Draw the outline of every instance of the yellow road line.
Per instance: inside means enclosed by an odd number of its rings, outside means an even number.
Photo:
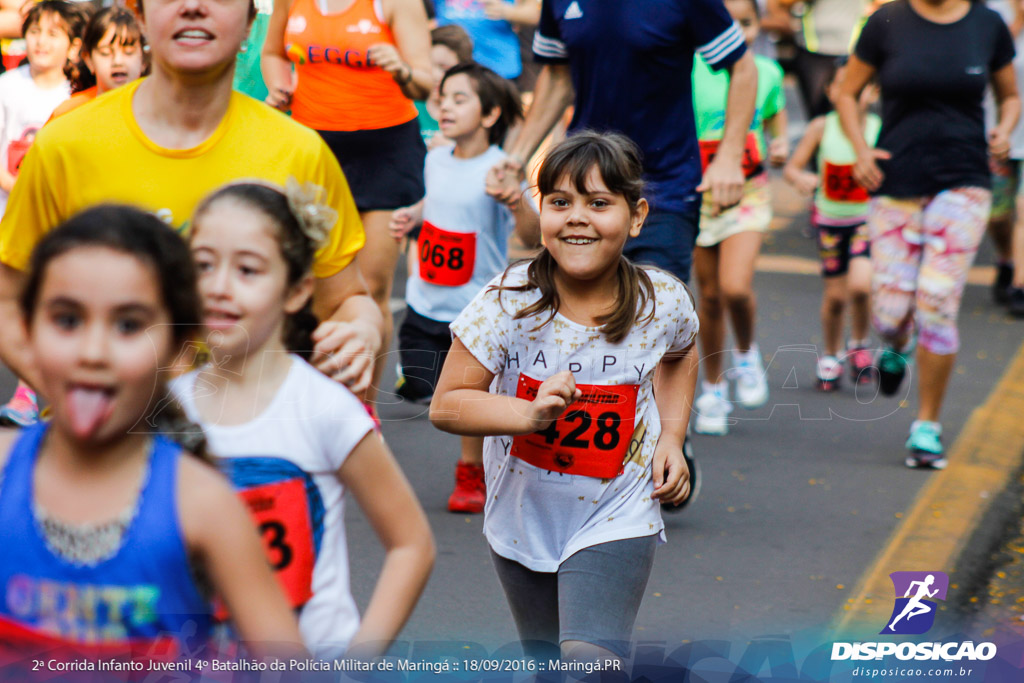
[[[869,569],[862,575],[852,597],[834,619],[833,630],[836,636],[851,637],[865,633],[878,633],[891,613],[894,589],[888,575],[894,571],[955,571],[961,553],[991,505],[1010,482],[1020,466],[1024,452],[1024,348],[1022,344],[1004,375],[983,404],[973,411],[964,428],[948,452],[949,465],[946,469],[934,474],[920,491],[913,505]],[[958,583],[953,575],[950,584]]]

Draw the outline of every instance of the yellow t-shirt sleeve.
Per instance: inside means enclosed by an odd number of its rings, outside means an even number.
[[[322,141],[315,162],[313,177],[315,182],[326,190],[329,203],[338,212],[338,219],[325,244],[315,255],[313,269],[314,277],[325,278],[333,276],[349,265],[365,243],[365,232],[349,186],[340,166],[329,148]]]
[[[0,262],[12,268],[23,271],[27,269],[31,254],[35,246],[45,234],[65,220],[58,198],[62,184],[59,174],[55,169],[59,165],[57,160],[47,153],[46,143],[38,140],[29,150],[20,168],[19,174],[9,197],[0,227]]]

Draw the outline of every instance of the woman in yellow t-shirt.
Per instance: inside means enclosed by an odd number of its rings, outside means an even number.
[[[314,312],[321,322],[315,334],[314,362],[321,371],[358,392],[369,386],[373,361],[381,343],[381,317],[353,260],[364,241],[362,226],[345,178],[333,155],[317,135],[261,103],[231,90],[235,60],[256,11],[250,0],[195,3],[188,0],[142,1],[139,16],[151,48],[152,74],[115,90],[43,126],[23,164],[0,229],[0,359],[33,385],[36,374],[17,321],[17,293],[32,249],[41,236],[85,207],[111,202],[135,204],[153,212],[183,232],[188,230],[187,220],[203,196],[224,184],[243,178],[256,178],[284,185],[290,178],[320,186],[339,217],[315,262]]]

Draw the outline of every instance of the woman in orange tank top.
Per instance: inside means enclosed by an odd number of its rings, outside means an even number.
[[[349,183],[366,231],[366,244],[357,259],[385,321],[386,333],[382,349],[387,349],[392,330],[388,305],[400,244],[389,235],[388,224],[392,210],[416,203],[424,196],[423,169],[426,150],[419,132],[413,99],[423,100],[434,87],[429,58],[430,36],[423,0],[276,0],[263,51],[262,68],[269,94],[266,102],[283,110],[290,110],[295,120],[318,131],[337,157]],[[383,366],[378,363],[375,380]]]

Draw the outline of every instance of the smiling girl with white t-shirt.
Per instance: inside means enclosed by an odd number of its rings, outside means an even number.
[[[484,462],[488,493],[484,529],[520,635],[529,654],[538,655],[535,642],[559,643],[563,656],[589,660],[628,655],[628,642],[663,528],[659,503],[680,503],[689,495],[689,473],[681,450],[696,380],[696,354],[691,350],[698,324],[689,292],[679,280],[657,269],[636,267],[621,255],[626,238],[638,234],[646,216],[638,148],[623,136],[583,132],[553,148],[540,171],[541,229],[546,248],[531,263],[514,265],[477,296],[451,326],[455,338],[431,405],[431,421],[443,431],[485,437]]]

